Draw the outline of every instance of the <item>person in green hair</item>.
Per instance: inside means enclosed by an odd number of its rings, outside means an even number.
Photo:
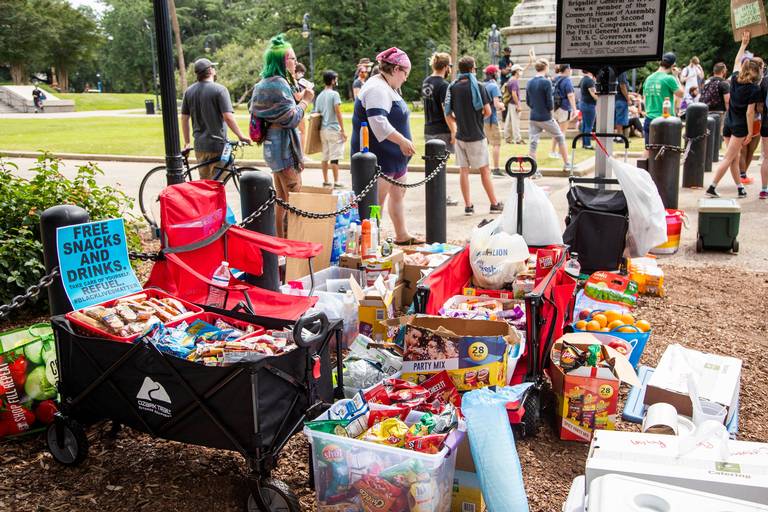
[[[264,159],[272,171],[275,189],[278,197],[287,201],[289,192],[298,192],[301,188],[301,178],[300,174],[303,169],[303,157],[300,137],[297,127],[303,118],[306,108],[314,97],[314,91],[305,88],[301,99],[297,102],[294,96],[298,89],[295,79],[296,57],[291,46],[281,34],[272,38],[264,54],[264,67],[261,74],[261,80],[255,85],[251,101],[251,114],[264,120],[268,128],[264,143]],[[286,211],[277,205],[276,227],[278,236],[286,238]]]

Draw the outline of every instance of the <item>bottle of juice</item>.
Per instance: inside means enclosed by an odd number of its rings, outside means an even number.
[[[671,102],[669,97],[664,98],[663,106],[663,110],[662,117],[666,118],[670,117],[671,113]]]
[[[370,250],[371,246],[371,221],[368,219],[363,219],[361,226],[361,232],[360,253],[362,258],[366,258],[369,257]]]
[[[367,122],[362,122],[360,130],[360,152],[369,152],[369,130]]]

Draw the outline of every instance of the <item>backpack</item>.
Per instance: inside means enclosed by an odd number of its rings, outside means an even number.
[[[560,76],[555,79],[553,86],[554,110],[561,108],[563,101],[563,97],[561,92],[560,85],[564,77]]]
[[[709,107],[710,111],[720,111],[725,110],[725,107],[723,99],[720,94],[720,81],[723,79],[717,79],[712,77],[706,81],[702,87],[700,102],[705,104]]]
[[[264,119],[259,117],[252,113],[251,116],[249,126],[249,135],[251,140],[260,146],[264,141],[266,139],[268,127],[267,123]]]
[[[507,85],[510,81],[506,81],[502,87],[502,102],[505,106],[509,104],[512,100],[512,94]]]

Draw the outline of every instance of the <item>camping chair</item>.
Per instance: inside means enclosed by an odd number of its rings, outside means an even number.
[[[225,309],[243,309],[248,313],[259,316],[294,321],[316,303],[317,297],[299,297],[263,289],[232,276],[228,287],[221,287],[210,278],[223,260],[229,262],[230,268],[257,276],[263,273],[262,251],[293,258],[313,258],[323,249],[321,244],[288,240],[259,233],[229,224],[225,220],[227,209],[225,190],[221,183],[213,180],[200,180],[167,187],[160,193],[162,257],[153,267],[146,285],[160,288],[173,295],[197,304],[205,304],[210,285],[227,291]]]

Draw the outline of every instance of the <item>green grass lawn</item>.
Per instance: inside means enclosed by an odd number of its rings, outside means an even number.
[[[82,153],[163,156],[164,150],[161,117],[117,116],[113,117],[54,119],[0,119],[0,149],[10,150],[45,151],[67,153]],[[417,150],[414,162],[422,162],[421,157],[424,153],[424,142],[423,133],[424,117],[414,115],[411,119],[411,128]],[[550,139],[541,139],[538,150],[538,160],[540,167],[560,167],[563,163],[558,159],[550,159],[548,155],[551,145]],[[509,156],[527,154],[527,146],[503,144],[501,154],[502,165]],[[244,150],[242,157],[250,159],[262,159],[262,147],[252,146]],[[576,163],[594,155],[594,152],[579,149],[576,153]],[[632,150],[641,150],[642,139],[632,139]],[[351,119],[344,119],[346,134],[351,134]],[[239,119],[241,129],[247,134],[247,120]],[[314,159],[319,159],[318,155],[310,155]]]
[[[79,112],[84,111],[107,110],[140,109],[144,109],[144,103],[146,99],[150,99],[154,100],[154,95],[149,93],[63,93],[53,93],[61,99],[75,100],[75,110]]]

